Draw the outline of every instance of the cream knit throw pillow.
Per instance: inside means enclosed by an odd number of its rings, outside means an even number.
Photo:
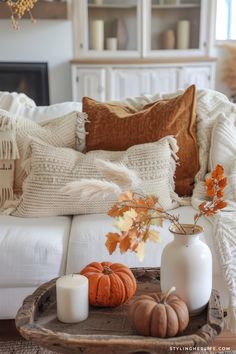
[[[80,133],[79,128],[79,122],[86,119],[87,115],[81,112],[73,112],[59,118],[55,118],[39,124],[28,119],[18,117],[14,118],[16,122],[16,140],[20,155],[20,159],[16,160],[15,167],[15,174],[14,189],[16,193],[21,193],[23,181],[26,177],[26,173],[25,171],[28,157],[27,153],[28,139],[33,137],[41,140],[45,143],[58,147],[65,147],[74,148],[78,147]]]
[[[7,116],[3,110],[0,110],[0,208],[6,200],[13,198],[13,192],[14,170],[14,159],[18,158],[19,156],[18,150],[16,142],[16,132],[15,125],[11,118]]]
[[[121,152],[97,151],[92,151],[86,154],[75,151],[71,149],[50,147],[38,141],[33,140],[30,145],[32,151],[31,160],[31,170],[23,185],[23,195],[19,205],[12,215],[23,217],[37,217],[61,215],[86,214],[95,213],[106,213],[117,197],[109,197],[105,200],[98,198],[94,200],[81,201],[78,196],[71,197],[63,194],[61,189],[70,182],[77,181],[84,178],[103,179],[103,175],[99,170],[96,164],[97,158],[123,164],[137,173],[142,180],[141,188],[143,192],[155,194],[158,197],[161,204],[165,209],[171,209],[179,204],[175,202],[178,198],[174,191],[174,175],[176,163],[176,153],[178,149],[175,138],[169,136],[157,142],[133,146],[126,151]]]

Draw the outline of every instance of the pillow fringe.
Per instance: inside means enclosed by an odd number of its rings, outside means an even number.
[[[19,153],[16,141],[15,126],[15,120],[10,118],[11,117],[4,116],[0,116],[0,159],[5,159],[9,160],[12,159],[18,159],[19,157]]]
[[[1,140],[0,145],[0,159],[5,160],[17,159],[19,158],[19,154],[17,144],[14,138],[13,137],[13,140],[11,136],[8,137],[6,136],[4,141],[1,133],[0,135]]]
[[[77,146],[76,145],[77,150],[82,151],[85,149],[85,137],[87,134],[86,130],[85,129],[85,123],[89,123],[91,121],[89,121],[87,113],[83,112],[77,112],[76,123],[77,121],[76,128]]]
[[[4,187],[0,188],[0,206],[2,206],[5,201],[8,200],[14,199],[13,198],[13,191],[12,187]]]

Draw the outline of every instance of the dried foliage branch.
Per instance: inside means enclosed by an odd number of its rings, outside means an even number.
[[[228,52],[229,56],[224,62],[223,72],[222,79],[226,84],[230,90],[231,94],[232,97],[236,97],[236,46],[234,45],[227,44],[224,46]]]
[[[160,242],[160,232],[157,230],[153,230],[152,226],[162,227],[164,220],[170,220],[176,227],[179,231],[180,234],[186,234],[185,230],[179,221],[179,217],[171,215],[160,207],[158,200],[155,196],[145,196],[129,191],[120,195],[117,202],[113,206],[108,213],[108,215],[116,219],[114,226],[120,231],[116,232],[111,232],[106,235],[107,239],[106,246],[111,255],[119,245],[120,252],[123,253],[129,250],[136,253],[141,261],[143,260],[145,252],[145,243],[149,240],[155,242]],[[197,222],[202,215],[209,216],[213,216],[220,210],[226,207],[227,203],[223,200],[224,190],[227,184],[227,179],[224,175],[224,169],[221,165],[217,165],[210,178],[207,178],[205,182],[206,186],[206,189],[209,200],[204,202],[199,205],[199,212],[194,216],[193,235],[195,230],[195,226]]]

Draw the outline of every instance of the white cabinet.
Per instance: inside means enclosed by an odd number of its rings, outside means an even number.
[[[198,56],[207,55],[207,49],[206,45],[208,32],[207,29],[210,11],[209,8],[210,0],[72,0],[73,6],[72,12],[73,18],[73,28],[74,38],[75,58],[93,58],[151,57],[165,57],[180,56],[185,57],[189,55],[193,55]],[[117,49],[111,48],[107,45],[107,39],[111,37],[117,40]],[[180,22],[185,21],[185,27],[179,32]],[[187,39],[179,45],[180,41],[179,38],[187,35]]]
[[[190,84],[194,84],[199,88],[213,88],[212,86],[212,82],[215,79],[211,76],[214,76],[214,73],[209,66],[204,66],[202,67],[183,68],[181,74],[181,81],[182,85],[181,86],[185,88],[189,86]]]
[[[77,101],[82,101],[82,96],[88,96],[100,101],[106,101],[106,70],[102,68],[91,68],[81,69],[74,66],[72,75],[73,77],[73,95]]]
[[[161,67],[163,68],[156,68],[151,70],[147,70],[149,71],[150,79],[150,88],[148,92],[146,93],[152,94],[156,92],[173,92],[177,90],[178,88],[178,83],[179,69],[177,68],[165,68]]]
[[[144,64],[142,65],[130,65],[123,66],[116,64],[93,65],[77,64],[72,65],[73,69],[73,99],[76,101],[81,101],[83,96],[88,96],[100,101],[111,100],[119,100],[130,97],[140,96],[146,94],[153,94],[163,92],[173,92],[180,88],[186,88],[192,84],[196,84],[197,88],[210,88],[214,89],[214,62],[207,62],[209,63],[193,64],[180,63],[153,65]]]
[[[214,68],[216,59],[209,58],[209,47],[205,44],[210,42],[210,36],[214,13],[212,8],[214,0],[71,0],[73,7],[71,12],[73,19],[74,57],[73,64],[73,99],[81,101],[82,97],[86,95],[102,101],[107,100],[118,100],[124,98],[159,92],[172,92],[179,88],[184,88],[194,83],[199,88],[214,88]],[[108,38],[113,43],[112,47],[107,46]]]
[[[134,68],[124,69],[120,68],[111,70],[110,73],[111,91],[110,89],[109,99],[114,100],[119,100],[128,97],[132,97],[139,96],[147,94],[151,94],[154,92],[172,92],[177,89],[178,75],[178,69],[172,68],[169,69],[165,68],[157,68],[149,69],[141,67]]]

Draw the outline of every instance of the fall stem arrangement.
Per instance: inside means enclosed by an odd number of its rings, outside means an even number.
[[[30,16],[30,18],[33,23],[35,22],[35,20],[32,15],[31,11],[35,5],[38,0],[3,0],[9,8],[11,13],[11,15],[12,25],[14,29],[19,29],[19,25],[18,20],[19,20],[28,12]]]
[[[120,195],[117,201],[109,211],[108,215],[116,219],[114,226],[120,231],[112,234],[112,231],[106,235],[107,239],[106,246],[110,254],[114,252],[119,244],[121,254],[129,250],[135,252],[142,261],[144,257],[145,243],[148,240],[155,242],[160,242],[160,231],[152,226],[163,227],[163,220],[169,220],[173,224],[180,234],[186,234],[186,230],[180,222],[179,217],[171,214],[164,210],[160,205],[156,196],[145,196],[134,192],[128,191]],[[226,207],[227,203],[223,200],[224,190],[227,184],[227,178],[224,174],[224,169],[221,165],[217,165],[205,182],[207,195],[210,200],[202,202],[199,206],[199,211],[194,217],[192,232],[194,234],[196,225],[201,216],[210,216],[214,215],[220,210]]]

